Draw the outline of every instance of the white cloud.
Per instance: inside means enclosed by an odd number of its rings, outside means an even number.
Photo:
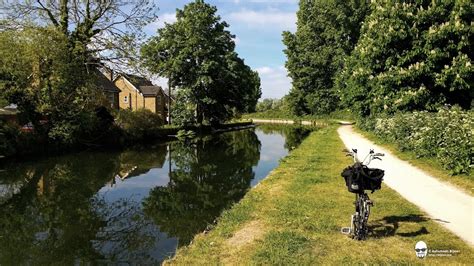
[[[264,66],[264,67],[257,68],[256,71],[259,72],[260,75],[265,75],[270,74],[274,72],[274,69],[273,69],[269,67]]]
[[[232,12],[225,16],[226,19],[229,19],[231,25],[238,23],[242,23],[252,28],[259,28],[296,31],[296,12],[284,12],[272,9],[269,9],[265,11],[258,11],[248,10],[244,9],[236,12]]]
[[[177,21],[176,14],[174,13],[166,13],[162,15],[163,16],[159,16],[158,20],[161,21],[161,24],[163,27],[165,22],[170,24],[175,22]],[[161,17],[161,20],[160,18]]]
[[[168,79],[163,77],[155,77],[151,79],[151,80],[155,86],[156,85],[160,86],[164,89],[167,89],[168,87]]]
[[[287,72],[286,68],[282,66],[273,68],[266,66],[256,68],[256,70],[259,74],[261,80],[262,94],[261,99],[268,98],[280,98],[287,94],[291,87],[291,79],[287,76]]]

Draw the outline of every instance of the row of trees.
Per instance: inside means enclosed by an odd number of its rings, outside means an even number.
[[[198,0],[185,6],[183,10],[177,10],[176,15],[177,21],[158,30],[157,35],[144,45],[141,50],[144,66],[151,72],[168,78],[170,86],[177,88],[173,117],[175,122],[179,124],[202,123],[206,122],[212,124],[227,120],[237,113],[254,112],[257,101],[261,95],[259,74],[245,64],[243,59],[239,58],[235,50],[234,36],[227,30],[228,24],[216,14],[217,9],[201,0]]]
[[[288,102],[287,97],[284,97],[280,99],[276,99],[266,98],[256,104],[256,110],[257,112],[261,112],[272,111],[272,110],[277,111],[287,112],[288,110]]]
[[[293,87],[289,95],[292,111],[296,114],[316,114],[329,112],[337,107],[347,107],[356,111],[359,116],[369,116],[380,112],[393,113],[397,111],[434,110],[443,104],[457,104],[465,108],[470,108],[474,94],[471,88],[473,81],[473,69],[471,63],[473,56],[473,31],[472,18],[474,14],[474,7],[470,1],[420,1],[416,3],[407,3],[403,1],[377,1],[369,4],[364,1],[301,1],[298,16],[298,27],[295,34],[284,32],[285,52],[288,58],[287,67],[293,82]]]

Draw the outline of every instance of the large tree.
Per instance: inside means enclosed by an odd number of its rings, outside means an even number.
[[[153,1],[145,0],[85,0],[81,1],[75,0],[13,0],[13,1],[0,1],[0,10],[3,16],[3,20],[0,24],[0,29],[21,29],[32,24],[40,26],[52,26],[68,38],[68,43],[71,52],[76,56],[83,53],[87,54],[85,60],[94,59],[88,63],[96,63],[96,58],[114,63],[127,63],[135,57],[140,40],[145,37],[143,27],[157,18],[156,13],[157,9]]]
[[[471,1],[423,1],[415,3],[395,2],[377,2],[373,4],[373,12],[366,20],[361,30],[361,37],[338,79],[338,85],[343,104],[353,109],[361,116],[375,115],[382,112],[393,113],[397,111],[434,110],[443,104],[458,104],[465,108],[470,108],[474,93],[472,88],[474,71],[472,66],[473,50],[473,25],[474,7]]]
[[[168,78],[171,86],[177,89],[176,104],[174,110],[174,121],[178,123],[218,123],[230,118],[236,112],[254,111],[257,100],[260,96],[260,80],[257,73],[251,70],[235,52],[234,36],[227,30],[228,24],[216,15],[217,9],[201,0],[197,0],[185,6],[183,10],[177,10],[176,16],[177,21],[158,30],[157,35],[149,40],[147,44],[142,47],[142,56],[144,64],[151,72]]]
[[[328,113],[335,109],[338,101],[336,93],[333,89],[335,74],[339,72],[343,65],[344,59],[351,51],[358,40],[360,25],[369,10],[369,5],[367,1],[355,0],[311,1],[301,0],[299,6],[299,10],[297,14],[297,29],[295,33],[283,32],[283,42],[287,47],[284,51],[287,56],[286,66],[293,83],[288,99],[293,113],[297,115]]]

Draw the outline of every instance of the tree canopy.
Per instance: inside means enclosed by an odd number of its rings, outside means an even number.
[[[373,12],[364,22],[360,39],[351,56],[347,59],[344,69],[338,79],[338,87],[343,104],[357,111],[359,115],[366,116],[383,112],[392,113],[398,111],[433,110],[444,104],[457,104],[465,108],[470,108],[474,93],[471,87],[473,83],[473,70],[472,66],[473,50],[473,25],[474,7],[470,1],[423,1],[419,3],[377,2],[373,3]]]
[[[251,70],[237,54],[234,50],[235,44],[233,40],[234,36],[227,30],[228,24],[216,14],[217,8],[208,4],[201,0],[198,0],[187,5],[181,10],[177,10],[176,15],[177,21],[158,30],[157,35],[152,38],[142,48],[141,53],[144,66],[152,73],[169,78],[169,84],[177,90],[173,118],[178,124],[201,123],[218,123],[229,119],[236,113],[254,111],[256,103],[261,94],[260,87],[260,80],[257,72]]]
[[[100,91],[91,87],[91,79],[86,78],[87,71],[79,58],[72,58],[69,52],[67,41],[64,35],[53,28],[28,27],[21,30],[8,30],[0,33],[0,60],[1,94],[5,96],[9,102],[17,104],[21,114],[21,118],[24,123],[32,122],[35,126],[36,132],[46,134],[52,139],[67,143],[73,142],[73,138],[78,137],[82,124],[91,126],[90,121],[95,119],[94,108],[100,104]]]
[[[333,89],[335,75],[342,68],[344,59],[352,50],[358,39],[360,25],[369,10],[369,4],[365,1],[354,0],[348,1],[343,0],[329,1],[303,1],[299,2],[299,10],[297,14],[297,29],[295,33],[283,32],[283,41],[287,48],[284,51],[287,56],[286,67],[292,80],[293,86],[289,95],[289,100],[292,111],[296,115],[328,113],[337,107],[338,99],[337,95]]]
[[[42,27],[52,26],[68,38],[69,50],[76,55],[87,53],[85,60],[91,60],[93,64],[98,57],[102,61],[107,61],[113,63],[128,63],[133,58],[141,39],[145,36],[142,30],[145,25],[154,21],[157,17],[156,13],[157,9],[153,1],[145,0],[126,0],[88,1],[55,0],[51,1],[43,0],[32,1],[26,0],[19,0],[15,1],[1,1],[0,6],[3,15],[3,20],[0,24],[0,29],[21,29],[27,26],[35,25]]]

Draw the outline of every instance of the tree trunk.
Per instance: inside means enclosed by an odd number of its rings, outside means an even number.
[[[168,78],[168,113],[167,111],[168,119],[168,124],[171,124],[171,78]]]
[[[197,104],[196,111],[196,121],[199,126],[201,126],[203,122],[203,115],[202,108],[200,104]]]

